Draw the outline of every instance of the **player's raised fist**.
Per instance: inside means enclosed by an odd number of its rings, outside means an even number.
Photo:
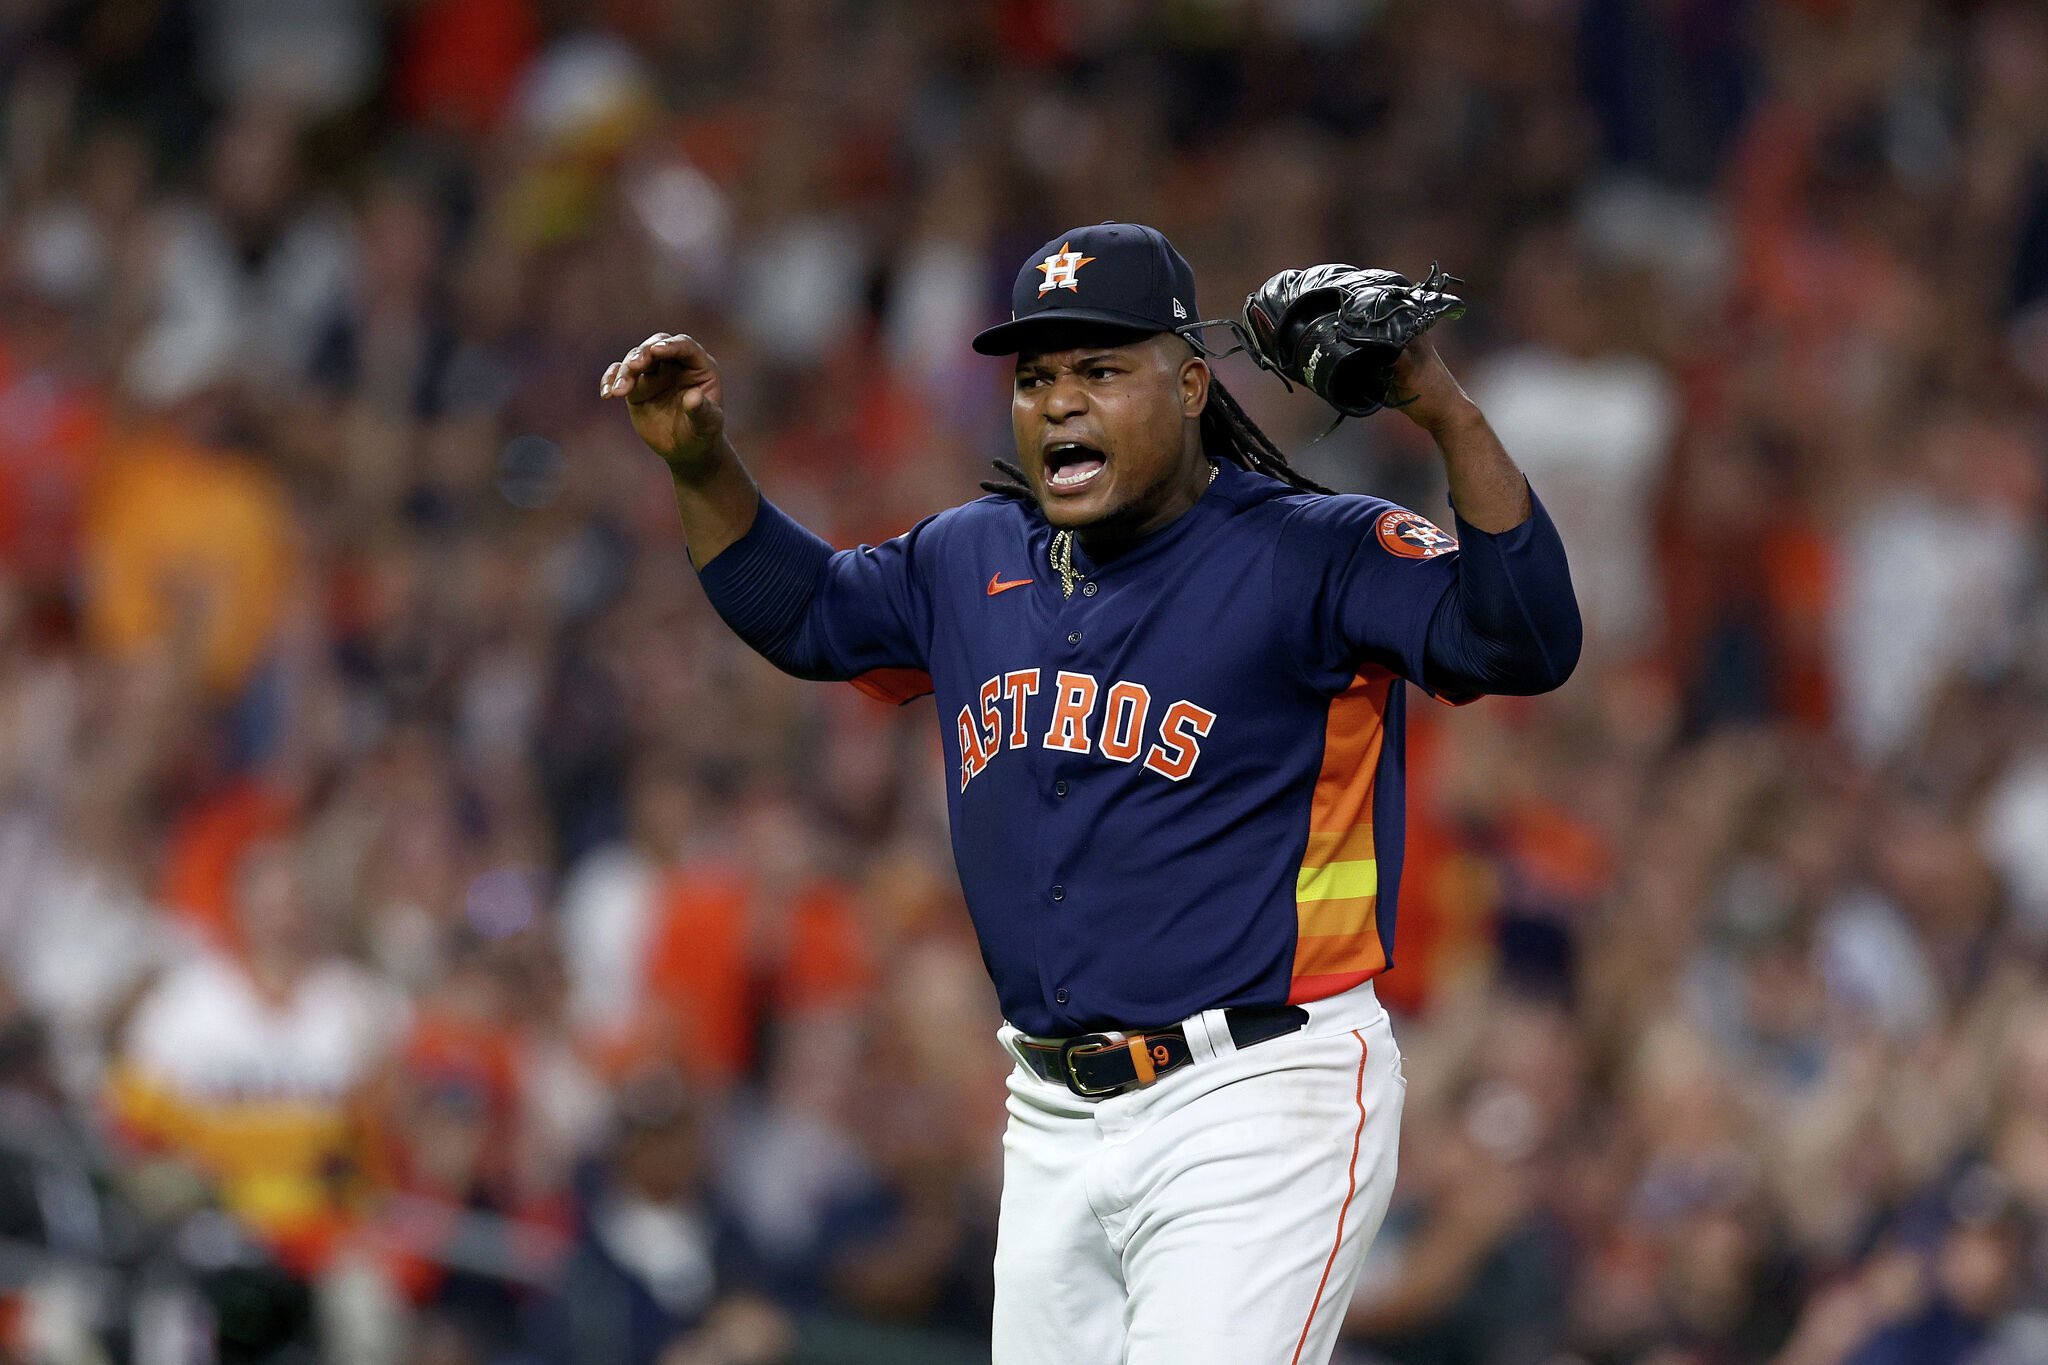
[[[686,334],[656,333],[629,351],[624,358],[608,367],[601,381],[601,398],[625,398],[635,432],[680,475],[703,466],[724,436],[721,382],[716,362],[702,345]]]

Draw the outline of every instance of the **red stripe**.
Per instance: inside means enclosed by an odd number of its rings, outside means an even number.
[[[1336,1237],[1324,1267],[1308,1316],[1305,1321],[1290,1365],[1299,1365],[1309,1332],[1327,1286],[1328,1278],[1342,1242],[1344,1222],[1356,1192],[1356,1164],[1366,1113],[1363,1101],[1363,1084],[1368,1048],[1359,1031],[1353,1030],[1353,1036],[1360,1041],[1361,1053],[1356,1082],[1356,1101],[1359,1114],[1347,1176],[1347,1194],[1340,1209]]]
[[[1377,972],[1347,972],[1325,975],[1297,976],[1292,979],[1287,1004],[1300,1004],[1324,999],[1350,989],[1376,976]]]

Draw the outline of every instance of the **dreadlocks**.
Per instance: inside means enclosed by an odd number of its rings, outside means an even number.
[[[1285,455],[1255,423],[1221,382],[1212,376],[1209,402],[1200,418],[1204,452],[1216,458],[1230,460],[1253,472],[1264,474],[1303,491],[1328,494],[1332,491],[1294,470]]]
[[[1293,469],[1284,454],[1250,417],[1220,380],[1212,376],[1208,403],[1199,419],[1203,451],[1212,459],[1232,462],[1247,470],[1268,476],[1303,491],[1327,494],[1333,492]],[[1037,503],[1024,470],[1009,461],[998,459],[992,463],[1007,479],[983,481],[980,486],[987,492]]]

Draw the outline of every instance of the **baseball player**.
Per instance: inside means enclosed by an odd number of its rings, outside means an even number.
[[[1157,230],[1106,223],[1060,234],[1019,270],[1011,319],[977,336],[978,352],[1016,357],[1011,411],[1017,459],[987,497],[934,514],[888,543],[837,552],[762,498],[726,435],[718,366],[690,336],[656,333],[604,373],[602,395],[626,399],[636,432],[669,464],[692,559],[709,598],[739,637],[801,678],[847,680],[880,697],[937,696],[957,870],[1006,1022],[999,1037],[1012,1057],[992,1337],[996,1365],[1292,1365],[1329,1359],[1361,1261],[1391,1196],[1404,1085],[1396,1046],[1371,980],[1390,965],[1402,849],[1404,680],[1446,700],[1555,689],[1576,664],[1581,629],[1561,541],[1523,476],[1421,333],[1462,308],[1442,284],[1335,265],[1278,274],[1247,302],[1244,338],[1258,361],[1354,414],[1393,404],[1433,435],[1448,472],[1457,536],[1375,497],[1330,495],[1299,476],[1214,377],[1189,265]]]

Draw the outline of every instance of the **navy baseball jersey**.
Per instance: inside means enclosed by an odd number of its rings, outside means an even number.
[[[1403,840],[1402,679],[1461,695],[1472,685],[1432,674],[1424,659],[1433,614],[1458,579],[1459,543],[1420,516],[1374,497],[1306,494],[1227,462],[1193,509],[1109,562],[1095,565],[1076,544],[1071,597],[1048,562],[1051,530],[1033,505],[998,495],[944,511],[885,544],[835,553],[766,502],[747,536],[700,571],[709,597],[740,635],[780,666],[803,677],[847,680],[893,700],[935,693],[947,768],[952,841],[965,896],[1006,1019],[1033,1036],[1163,1026],[1208,1008],[1304,1002],[1352,988],[1390,965]],[[1524,526],[1488,540],[1506,554],[1521,540],[1556,541],[1540,504]]]

